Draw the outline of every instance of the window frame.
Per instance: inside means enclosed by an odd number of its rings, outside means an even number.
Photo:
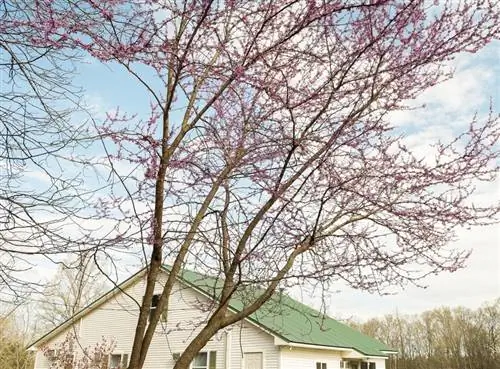
[[[161,294],[153,294],[151,302],[150,310],[149,311],[148,320],[151,321],[152,319],[152,317],[157,309],[157,307]]]
[[[327,363],[325,362],[316,361],[316,369],[327,369]]]
[[[206,366],[194,366],[194,358],[193,360],[190,364],[190,369],[216,369],[217,365],[216,363],[217,359],[217,351],[215,350],[210,350],[206,351],[200,351],[195,357],[195,359],[198,355],[205,354],[207,355],[207,362]],[[213,366],[210,365],[213,364]],[[215,361],[210,361],[213,360]]]
[[[115,369],[118,367],[112,367],[111,365],[112,357],[115,356],[120,356],[119,364],[118,368],[122,369],[126,369],[129,363],[129,354],[125,352],[114,352],[107,355],[108,357],[108,364],[107,368],[110,369]],[[126,361],[124,364],[124,357],[126,357]]]
[[[261,367],[264,368],[265,368],[265,356],[264,351],[247,351],[249,352],[244,352],[241,361],[241,367],[244,368],[246,364],[245,361],[245,355],[252,354],[260,354],[261,356]]]

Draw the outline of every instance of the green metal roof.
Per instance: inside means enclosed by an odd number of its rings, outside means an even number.
[[[367,356],[387,356],[387,352],[395,351],[376,339],[372,338],[297,301],[283,293],[277,293],[248,319],[288,342],[302,344],[353,349]],[[188,284],[215,299],[219,296],[223,281],[219,279],[200,274],[189,270],[183,270],[178,277]],[[236,293],[230,302],[230,307],[234,310],[239,311],[245,306],[245,302],[250,302],[253,296],[258,295],[262,290],[246,288],[244,292]],[[166,265],[165,270],[170,270]]]

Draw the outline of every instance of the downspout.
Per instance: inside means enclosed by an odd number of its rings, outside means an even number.
[[[277,346],[278,350],[278,368],[276,369],[281,369],[282,367],[282,354],[283,350],[282,346]]]
[[[34,369],[37,369],[38,367],[39,355],[38,355],[41,351],[37,348],[35,352],[34,353],[35,357],[34,358]]]
[[[231,367],[231,338],[232,340],[231,330],[229,330],[225,332],[225,362],[224,369],[230,369]]]

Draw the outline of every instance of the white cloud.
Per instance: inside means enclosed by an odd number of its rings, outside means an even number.
[[[355,317],[365,319],[391,313],[412,314],[442,306],[465,306],[471,308],[476,308],[487,301],[491,301],[500,296],[500,232],[498,226],[482,227],[472,232],[466,231],[460,232],[460,240],[455,245],[462,248],[472,248],[473,252],[465,268],[456,272],[443,274],[429,278],[425,282],[428,287],[424,289],[411,286],[394,295],[382,296],[374,295],[360,291],[344,290],[333,296],[329,310],[329,314],[343,318]]]
[[[417,313],[440,306],[463,306],[475,308],[500,296],[500,225],[460,230],[457,234],[458,240],[451,245],[461,249],[472,249],[472,253],[464,269],[427,278],[424,282],[428,287],[424,289],[410,286],[394,295],[380,296],[345,288],[332,296],[328,310],[330,314],[342,318],[359,317],[364,319],[389,313]],[[463,131],[476,112],[485,117],[491,97],[496,112],[500,103],[500,91],[498,87],[500,83],[500,42],[496,42],[477,54],[465,54],[458,57],[452,64],[457,70],[455,78],[427,91],[413,102],[413,106],[426,105],[426,107],[412,111],[405,111],[390,114],[392,122],[407,135],[405,141],[419,157],[432,156],[429,145],[439,139],[446,141]],[[477,193],[474,197],[474,201],[483,205],[499,201],[500,180],[495,182],[478,184]],[[320,306],[319,299],[316,299],[316,307]]]
[[[500,104],[499,98],[498,81],[500,70],[497,60],[500,56],[500,42],[496,42],[477,54],[462,54],[449,66],[456,70],[453,78],[431,88],[409,103],[415,110],[400,111],[391,113],[390,120],[394,125],[410,131],[419,130],[425,127],[446,126],[450,128],[458,128],[470,122],[473,116],[477,112],[485,111],[489,106],[491,97],[494,105]]]

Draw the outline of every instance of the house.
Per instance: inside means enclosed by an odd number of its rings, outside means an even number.
[[[192,369],[336,369],[342,368],[365,369],[385,369],[385,359],[395,352],[382,343],[322,314],[282,293],[278,293],[257,312],[245,320],[227,328],[211,339],[192,364]],[[31,349],[36,351],[35,369],[45,369],[50,367],[47,348],[54,347],[65,339],[68,332],[73,332],[81,347],[91,346],[104,338],[115,342],[114,350],[106,359],[108,369],[116,367],[127,362],[132,345],[139,308],[136,302],[141,300],[145,284],[145,268],[86,307],[69,319],[30,345]],[[174,366],[175,360],[193,337],[196,330],[209,313],[211,303],[218,284],[218,280],[185,269],[178,278],[173,291],[168,321],[159,324],[145,363],[144,369],[168,369]],[[168,274],[168,267],[164,267],[158,279],[157,290],[159,294]],[[242,302],[236,299],[230,306],[237,311]]]

